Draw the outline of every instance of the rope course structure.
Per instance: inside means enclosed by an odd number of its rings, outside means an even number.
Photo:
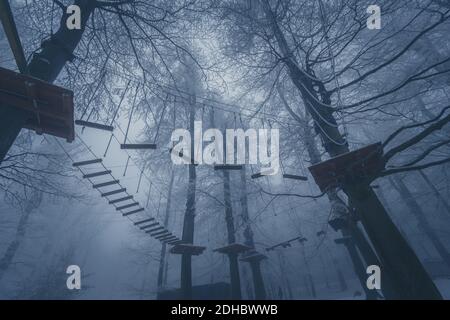
[[[105,198],[108,202],[112,206],[137,227],[142,231],[154,238],[169,245],[176,245],[184,242],[174,235],[155,219],[157,218],[144,214],[145,208],[140,203],[134,200],[134,195],[130,194],[128,191],[112,173],[112,171],[105,166],[102,159],[97,156],[77,133],[77,137],[82,142],[93,158],[88,160],[76,161],[73,158],[60,142],[56,138],[55,140],[71,161],[73,166],[81,172],[83,179],[87,179],[94,189],[98,190],[102,198]],[[106,181],[104,179],[100,180],[98,179],[108,177]],[[92,165],[96,168],[88,167]]]

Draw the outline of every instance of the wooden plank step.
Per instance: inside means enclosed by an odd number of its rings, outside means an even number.
[[[122,216],[126,217],[127,216],[138,213],[139,212],[141,212],[145,210],[144,208],[142,208],[128,212],[122,214]]]
[[[83,178],[87,179],[96,177],[110,174],[113,172],[111,170],[107,170],[105,171],[92,173],[83,175]]]
[[[111,180],[113,181],[109,181],[104,183],[94,184],[93,187],[95,189],[104,187],[112,185],[117,184],[121,181],[117,180]]]
[[[157,147],[157,145],[155,144],[121,144],[120,148],[123,149],[130,150],[139,149],[137,150],[148,149],[156,149]]]
[[[150,236],[154,237],[160,235],[166,234],[170,234],[170,232],[166,230],[162,230],[164,231],[154,232],[156,233],[150,233]]]
[[[152,224],[141,227],[139,228],[143,230],[154,227],[159,225],[159,223],[157,222],[153,223]]]
[[[243,166],[241,165],[215,165],[214,168],[214,170],[239,170],[243,169]]]
[[[283,178],[290,179],[305,181],[309,180],[308,179],[307,177],[298,175],[288,174],[283,174]]]
[[[177,236],[172,236],[166,239],[161,240],[161,241],[166,243],[171,242],[179,239],[178,238]]]
[[[104,193],[101,194],[102,197],[107,197],[115,194],[122,193],[126,192],[127,189],[126,188],[123,188],[119,189],[112,191]]]
[[[74,162],[72,165],[75,167],[83,166],[93,164],[100,163],[104,160],[100,159],[94,159],[92,160],[82,161],[78,162]]]
[[[113,204],[129,200],[133,199],[133,196],[127,196],[125,197],[124,197],[117,199],[109,201],[109,204]]]
[[[92,128],[101,130],[110,131],[112,132],[114,129],[114,127],[107,125],[97,123],[81,120],[76,120],[75,123],[77,125]]]
[[[164,229],[164,227],[162,226],[149,230],[147,230],[146,233],[150,233],[155,231]]]
[[[122,206],[116,208],[117,211],[119,211],[129,208],[136,206],[140,205],[139,204],[138,202],[134,202],[134,203]]]
[[[149,219],[145,219],[134,223],[134,225],[139,225],[144,224],[148,222],[150,222],[154,220],[154,218],[147,218]]]
[[[166,235],[156,236],[155,239],[159,240],[163,240],[174,236],[170,233]]]

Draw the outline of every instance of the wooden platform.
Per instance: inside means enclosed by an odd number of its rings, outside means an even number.
[[[308,168],[322,192],[326,191],[328,188],[341,186],[346,184],[355,183],[366,181],[370,182],[383,168],[383,158],[382,160],[383,151],[381,143],[376,143],[360,149],[337,156],[328,160],[312,166]]]
[[[39,134],[48,134],[59,137],[64,138],[69,142],[73,141],[75,136],[74,127],[74,115],[73,92],[69,90],[53,85],[39,79],[17,73],[8,69],[0,68],[0,101],[5,105],[24,110],[30,113],[30,117],[23,127],[35,131]]]
[[[267,257],[267,256],[258,252],[254,251],[254,252],[240,259],[240,261],[245,262],[250,262],[248,263],[254,262],[258,262],[263,260],[268,258]]]
[[[198,255],[202,254],[206,247],[201,246],[197,246],[190,244],[176,244],[170,249],[170,253],[175,254],[185,254],[198,256]]]
[[[252,248],[248,246],[241,244],[237,243],[233,243],[226,246],[215,249],[212,251],[224,254],[237,254],[251,250]]]

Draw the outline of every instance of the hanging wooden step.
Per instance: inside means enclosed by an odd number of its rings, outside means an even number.
[[[156,222],[145,226],[140,227],[140,229],[144,230],[150,228],[160,225],[158,224],[160,223]]]
[[[251,175],[251,179],[256,179],[266,176],[261,173],[256,173]]]
[[[91,160],[83,161],[79,162],[75,162],[72,164],[74,167],[78,167],[92,164],[101,163],[102,163],[103,160],[101,159],[95,159]]]
[[[171,237],[160,241],[166,243],[172,242],[179,239],[178,238],[177,236],[173,236]]]
[[[139,204],[138,202],[135,202],[133,203],[119,207],[116,208],[117,211],[119,211],[130,208],[136,206],[140,205]]]
[[[111,180],[113,181],[109,181],[104,183],[95,184],[94,183],[93,188],[96,189],[108,186],[114,185],[119,183],[121,181],[117,180]]]
[[[91,128],[108,131],[112,132],[114,130],[113,126],[106,125],[92,122],[81,120],[76,120],[75,123],[77,125]]]
[[[129,150],[134,150],[151,149],[157,149],[157,145],[155,144],[121,144],[120,148],[122,149]]]
[[[303,181],[307,181],[308,179],[307,177],[298,175],[288,174],[283,174],[283,178],[288,179],[298,180]]]
[[[155,239],[159,240],[163,240],[163,239],[172,237],[173,236],[170,232],[169,234],[165,234],[160,236],[156,236]]]
[[[141,212],[145,210],[144,208],[139,208],[141,209],[138,209],[128,212],[122,214],[122,216],[126,217],[127,216],[135,214]]]
[[[117,194],[126,192],[127,189],[126,188],[122,188],[120,189],[119,189],[112,191],[104,193],[101,194],[102,197],[106,197]]]
[[[92,173],[88,174],[84,174],[83,177],[83,178],[87,179],[111,174],[112,172],[111,170],[107,170],[105,171]]]
[[[214,168],[214,170],[241,170],[243,169],[243,165],[215,165]]]
[[[147,223],[152,221],[156,219],[152,218],[147,218],[149,219],[145,219],[134,223],[134,225],[137,225],[135,226]]]
[[[149,230],[147,230],[146,233],[151,233],[155,231],[164,229],[164,227],[162,226]]]
[[[124,197],[117,199],[109,201],[109,204],[113,204],[129,200],[133,199],[133,196],[127,196],[125,197]]]
[[[174,240],[172,241],[167,242],[168,245],[177,245],[185,242],[182,240]]]
[[[197,256],[203,253],[203,251],[207,248],[202,246],[197,246],[190,244],[183,244],[179,243],[181,244],[176,244],[170,249],[170,253],[175,254],[189,255],[193,255]]]
[[[150,236],[154,237],[160,235],[167,234],[171,233],[169,231],[165,230],[157,232],[153,233],[150,233]]]
[[[233,243],[226,246],[215,249],[212,251],[224,254],[238,254],[252,249],[251,247],[241,244],[237,243]]]
[[[161,238],[161,239],[158,240],[162,241],[166,241],[164,242],[170,241],[174,241],[172,240],[178,239],[178,237],[174,235],[171,235],[173,234],[166,236]]]
[[[267,176],[273,175],[275,173],[273,169],[267,169],[265,170],[264,170],[260,172],[253,174],[251,176],[252,179],[256,179]]]

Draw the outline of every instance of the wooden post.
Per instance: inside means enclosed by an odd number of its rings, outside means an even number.
[[[223,186],[225,209],[225,217],[227,229],[228,244],[232,244],[236,242],[235,235],[235,231],[233,214],[232,207],[231,197],[230,182],[230,176],[228,171],[224,169],[223,174]],[[241,287],[239,270],[238,259],[238,255],[235,253],[228,254],[229,262],[230,273],[231,291],[231,299],[238,300],[242,299]]]
[[[161,251],[158,271],[157,286],[158,291],[162,290],[163,284],[165,264],[167,252],[167,246],[165,242],[162,242],[162,246]],[[171,202],[172,192],[174,180],[174,169],[172,166],[171,171],[171,175],[169,184],[169,188],[165,213],[164,222],[164,226],[166,229],[168,228],[169,220],[171,209]]]
[[[246,168],[244,165],[240,173],[241,189],[241,194],[240,201],[242,213],[242,219],[246,226],[244,230],[244,244],[250,247],[254,247],[253,233],[249,221],[249,216],[248,203],[246,181]],[[250,262],[250,266],[252,274],[253,284],[255,295],[256,300],[266,300],[266,293],[264,281],[261,271],[260,260],[255,260]]]

